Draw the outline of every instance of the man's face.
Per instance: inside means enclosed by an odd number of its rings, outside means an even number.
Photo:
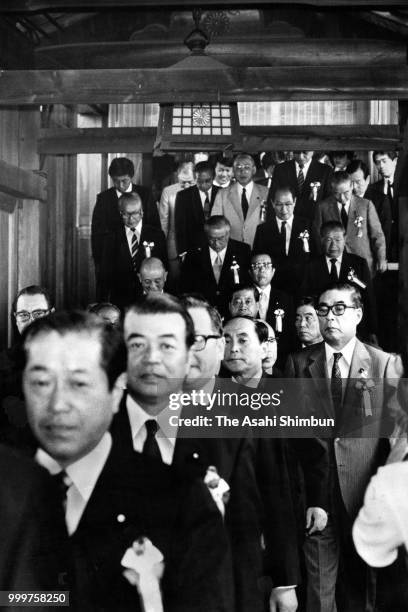
[[[17,300],[15,316],[17,328],[20,335],[21,335],[26,327],[35,319],[48,315],[50,311],[49,306],[45,297],[43,294],[36,294],[32,295],[21,295]]]
[[[106,307],[99,310],[98,315],[98,316],[106,322],[109,323],[114,326],[118,326],[120,321],[120,312],[114,308],[110,307]]]
[[[251,290],[241,290],[235,292],[232,297],[229,307],[230,312],[232,316],[237,316],[242,315],[254,317],[256,316],[258,309],[258,305],[255,299],[254,294]]]
[[[155,269],[150,270],[142,270],[139,275],[140,282],[146,295],[150,293],[162,293],[163,291],[167,276],[167,272],[165,270]]]
[[[370,177],[365,178],[364,173],[360,167],[359,169],[349,175],[352,183],[353,193],[359,197],[363,197],[370,181]]]
[[[312,159],[314,151],[295,151],[294,154],[294,158],[296,161],[300,166],[304,166],[306,163]]]
[[[237,181],[243,186],[245,186],[251,182],[256,172],[256,167],[254,162],[251,157],[240,157],[234,161],[233,168],[234,175]]]
[[[277,190],[273,203],[273,206],[276,216],[279,220],[286,221],[292,217],[295,205],[295,202],[291,193]]]
[[[109,391],[107,374],[100,365],[101,345],[96,333],[74,332],[61,335],[53,331],[41,334],[26,343],[27,361],[23,376],[23,385],[29,422],[34,433],[42,448],[63,466],[71,464],[87,454],[96,446],[111,423],[114,403],[113,392]]]
[[[117,190],[122,193],[126,193],[129,188],[129,187],[132,183],[132,179],[133,178],[128,175],[120,175],[122,176],[117,176],[111,177],[111,179],[116,190]]]
[[[202,384],[217,374],[224,354],[225,341],[223,337],[218,339],[210,338],[206,341],[205,349],[198,351],[192,349],[190,366],[186,380],[187,384],[193,385],[195,380],[199,379]],[[197,307],[187,309],[193,320],[196,335],[208,336],[213,335],[218,335],[213,329],[210,317],[205,308]]]
[[[219,185],[223,185],[227,184],[231,180],[233,172],[233,168],[222,164],[218,161],[215,168],[215,178],[217,182]]]
[[[393,176],[395,170],[397,159],[392,160],[387,154],[378,154],[375,158],[375,164],[379,172],[383,178],[389,178]]]
[[[225,347],[224,364],[233,375],[241,375],[248,377],[253,376],[259,371],[262,366],[262,361],[265,357],[266,353],[265,344],[261,344],[255,330],[255,325],[251,320],[237,318],[230,321],[225,325],[224,334],[226,344]]]
[[[337,202],[341,204],[346,204],[349,202],[352,195],[352,187],[351,180],[345,181],[338,184],[332,185],[332,193]]]
[[[195,185],[195,179],[194,175],[192,171],[190,172],[183,170],[185,171],[181,171],[178,175],[178,180],[179,184],[182,189],[185,189],[191,186]]]
[[[139,222],[142,218],[143,214],[142,208],[142,204],[140,200],[132,200],[134,201],[127,202],[121,205],[120,212],[123,221],[126,227],[135,227]]]
[[[251,261],[250,275],[253,281],[258,287],[262,288],[267,286],[271,283],[275,270],[273,267],[272,262],[270,256],[265,254],[266,255],[258,255],[253,257]]]
[[[195,174],[196,180],[196,184],[199,190],[203,192],[207,192],[212,186],[213,180],[213,176],[212,172],[208,171],[204,171]]]
[[[300,341],[307,346],[320,341],[321,337],[318,318],[315,310],[312,305],[303,305],[298,307],[296,311],[295,324],[297,335]]]
[[[265,356],[262,362],[262,366],[264,371],[270,372],[275,364],[277,357],[277,343],[274,330],[270,325],[264,322],[268,329],[268,339],[265,344],[264,351],[265,349]]]
[[[340,155],[335,153],[333,156],[333,161],[336,169],[337,168],[343,170],[347,167],[349,160],[347,156],[348,155]]]
[[[321,334],[326,342],[332,347],[341,348],[347,344],[356,334],[356,329],[358,324],[362,318],[362,308],[352,308],[352,304],[349,291],[343,290],[328,290],[321,295],[319,301],[319,306],[323,304],[329,306],[336,304],[342,304],[349,306],[345,311],[343,315],[334,315],[331,309],[326,316],[318,316]]]
[[[128,351],[127,384],[130,392],[147,404],[155,404],[165,401],[171,393],[179,391],[186,376],[189,368],[190,352],[186,345],[186,327],[182,316],[176,313],[139,314],[129,311],[125,317],[124,326],[124,335]]]
[[[230,233],[230,228],[227,226],[219,228],[207,228],[206,231],[207,240],[209,245],[214,251],[219,252],[226,248],[228,244]]]
[[[345,247],[345,237],[343,231],[340,229],[334,229],[324,233],[321,240],[323,250],[325,254],[328,258],[337,258],[341,257]]]

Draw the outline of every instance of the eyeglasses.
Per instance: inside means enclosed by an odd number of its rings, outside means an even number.
[[[222,337],[219,335],[195,335],[195,338],[193,346],[193,350],[198,351],[204,350],[209,339],[218,339]]]
[[[128,218],[128,219],[137,217],[143,214],[142,210],[134,212],[130,213],[124,212],[121,211],[120,213],[123,218]]]
[[[346,305],[342,303],[337,303],[331,306],[324,304],[319,304],[316,311],[319,317],[324,317],[328,315],[331,310],[335,316],[340,316],[344,314],[347,309],[355,309],[358,307],[354,306]]]
[[[235,169],[240,171],[243,170],[247,171],[252,170],[253,166],[248,164],[249,165],[243,165],[239,164],[234,166]]]
[[[266,341],[268,342],[266,343],[273,344],[277,343],[277,339],[274,337],[268,337]]]
[[[45,316],[50,313],[49,309],[38,309],[31,312],[27,311],[20,311],[15,313],[15,318],[20,322],[27,322],[31,319],[33,320],[41,318]]]
[[[261,263],[251,264],[251,269],[254,270],[269,269],[273,267],[273,264],[270,262],[259,262]]]

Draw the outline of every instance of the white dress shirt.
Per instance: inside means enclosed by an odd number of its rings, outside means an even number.
[[[347,215],[349,214],[350,204],[351,204],[351,200],[350,200],[344,205],[344,209]],[[341,215],[342,208],[342,204],[341,203],[337,201],[338,210],[340,215]]]
[[[220,184],[215,180],[213,180],[213,185],[218,187],[220,188],[224,188],[228,187],[231,183],[231,181],[229,181],[226,183],[222,185]]]
[[[254,182],[250,181],[245,187],[246,192],[246,196],[248,203],[249,204],[252,193],[252,191],[254,186]],[[241,201],[243,186],[238,182],[235,184],[237,185],[239,198]]]
[[[209,249],[210,257],[211,261],[211,265],[214,266],[215,261],[218,255],[221,260],[222,264],[224,263],[227,247],[218,252],[213,249],[210,246]]]
[[[289,219],[285,221],[286,225],[285,227],[286,231],[286,242],[285,249],[286,255],[288,254],[291,236],[294,216],[292,215]],[[279,234],[281,231],[281,229],[283,221],[277,217],[276,218]]]
[[[125,193],[131,193],[133,189],[133,186],[132,181],[129,186],[126,190]],[[123,192],[120,191],[116,189],[116,191],[115,189],[118,198],[118,200],[123,193]]]
[[[265,313],[259,312],[260,319],[261,317],[264,321],[265,320],[267,312],[269,305],[271,286],[269,283],[268,285],[262,288],[257,285],[255,285],[257,290],[259,294],[259,301],[261,301],[262,300],[261,295],[264,295]]]
[[[208,195],[209,202],[211,203],[211,199],[212,189],[211,187],[207,192],[205,192],[199,189],[199,192],[203,209],[204,209],[204,205],[207,195]]]
[[[305,180],[306,182],[306,177],[311,163],[312,159],[311,159],[305,163],[302,169]],[[296,171],[296,176],[298,176],[300,168],[300,167],[297,161],[295,161]]]
[[[150,415],[128,394],[126,398],[126,407],[128,412],[134,451],[141,453],[147,436],[147,431],[145,426],[145,422],[152,419],[157,421],[158,427],[156,435],[156,440],[164,463],[171,465],[173,458],[176,441],[178,426],[170,425],[169,420],[169,416],[178,416],[181,411],[181,406],[176,410],[164,410],[155,417]]]
[[[393,188],[394,180],[394,175],[391,176],[387,178],[384,178],[384,194],[387,195],[388,193],[388,184],[390,184],[391,196],[394,197],[394,186]]]
[[[339,359],[338,363],[342,379],[348,379],[349,375],[351,364],[356,342],[356,337],[353,337],[341,350],[335,349],[326,343],[324,344],[325,348],[326,362],[327,374],[330,379],[332,376],[332,372],[334,359],[333,354],[336,353],[342,353],[342,357]]]
[[[101,439],[97,446],[89,453],[64,469],[71,483],[67,491],[67,502],[65,514],[66,525],[69,535],[75,532],[87,504],[92,494],[93,490],[106,462],[112,446],[112,441],[110,433],[106,432]],[[51,475],[56,475],[63,469],[51,456],[42,449],[38,449],[34,458],[38,463],[49,471]]]
[[[336,266],[337,274],[338,278],[340,278],[340,271],[342,260],[342,254],[340,257],[336,258],[335,257],[336,261],[335,266]],[[331,259],[333,259],[335,258],[330,258],[326,256],[326,262],[329,274],[330,274],[331,270]]]
[[[129,227],[125,226],[126,236],[130,252],[132,255],[132,243],[133,233],[132,231]],[[136,226],[134,226],[136,230],[136,236],[139,243],[139,249],[140,247],[140,238],[142,227],[142,220],[140,220]]]

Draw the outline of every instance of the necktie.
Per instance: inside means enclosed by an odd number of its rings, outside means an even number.
[[[146,439],[143,446],[143,454],[151,458],[157,459],[161,459],[161,453],[157,442],[156,435],[158,428],[157,420],[152,419],[148,419],[145,423],[147,434]]]
[[[259,316],[262,320],[266,320],[267,308],[268,304],[267,303],[268,299],[266,294],[262,290],[259,295],[259,301],[258,306]]]
[[[338,363],[341,357],[342,357],[342,353],[333,353],[333,359],[334,357],[333,363],[331,381],[331,393],[336,417],[339,418],[342,401],[342,378],[340,368]]]
[[[219,283],[222,267],[223,264],[221,258],[219,254],[217,254],[217,256],[214,262],[213,267],[214,276],[217,284]]]
[[[298,176],[297,175],[298,190],[299,196],[301,196],[303,191],[305,180],[304,174],[303,171],[303,166],[300,166]]]
[[[341,211],[340,215],[341,217],[341,221],[345,230],[347,231],[348,219],[348,215],[345,209],[345,205],[343,202],[341,205]]]
[[[281,230],[280,234],[281,240],[281,251],[284,257],[285,255],[286,257],[286,221],[282,221],[281,226]]]
[[[246,195],[246,189],[244,188],[242,188],[241,204],[244,220],[246,219],[247,214],[249,205],[248,202]]]
[[[67,492],[72,483],[67,473],[63,469],[62,471],[52,476],[52,479],[56,484],[58,490],[59,496],[60,501],[63,507],[65,513],[67,502]]]
[[[136,257],[138,250],[139,243],[138,241],[136,232],[136,228],[133,227],[129,229],[131,229],[132,233],[131,249],[131,253],[132,261],[134,269],[136,268]]]
[[[204,203],[203,211],[205,220],[209,219],[211,211],[210,202],[208,195],[208,193],[207,191]]]
[[[331,258],[330,260],[331,264],[330,275],[330,279],[332,283],[336,283],[339,281],[336,264],[337,260],[336,258]]]

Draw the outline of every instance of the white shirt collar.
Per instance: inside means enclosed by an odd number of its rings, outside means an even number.
[[[201,191],[203,190],[199,190],[199,192],[202,204],[204,207],[204,203],[207,195],[210,202],[211,202],[212,187],[206,192]]]
[[[344,208],[346,213],[349,214],[349,211],[351,203],[351,199],[345,204]],[[338,208],[340,214],[342,209],[342,205],[340,202],[336,201]]]
[[[292,227],[293,222],[294,218],[294,216],[293,214],[290,218],[285,221],[286,223],[286,228],[291,229]],[[276,216],[276,220],[278,225],[279,232],[280,231],[283,221]]]
[[[129,193],[132,192],[133,188],[133,186],[132,181],[127,189],[125,193]],[[119,191],[120,190],[115,190],[118,198],[119,199],[123,192]]]
[[[152,419],[156,420],[158,424],[158,431],[156,435],[156,439],[161,453],[163,462],[170,465],[172,463],[176,441],[178,426],[171,425],[169,421],[169,417],[179,415],[181,411],[181,406],[176,410],[164,410],[155,417],[150,415],[127,393],[126,402],[126,406],[129,419],[133,443],[133,447],[136,452],[142,452],[147,433],[144,426],[146,421]]]
[[[334,358],[332,354],[342,352],[342,359],[344,359],[347,364],[349,370],[351,365],[351,364],[356,342],[356,338],[355,336],[341,349],[335,349],[325,342],[324,344],[325,350],[326,360],[326,364],[329,364]]]
[[[68,490],[67,495],[66,521],[68,532],[71,535],[76,529],[87,504],[108,458],[112,444],[112,439],[109,432],[105,432],[100,441],[93,450],[83,457],[66,467],[65,471],[72,483]],[[62,469],[60,465],[43,449],[38,449],[35,456],[35,460],[49,471],[53,475],[59,473]]]
[[[221,188],[227,188],[231,183],[231,181],[228,181],[227,183],[220,185],[222,184],[219,184],[215,179],[213,182],[213,185]]]
[[[142,220],[141,220],[133,227],[136,229],[136,233],[138,237],[139,240],[142,228]],[[133,234],[132,230],[127,226],[125,226],[126,232],[126,234],[132,236]]]
[[[262,293],[267,296],[269,302],[270,295],[271,289],[271,284],[266,285],[268,286],[262,288],[257,285],[255,285],[259,293]]]
[[[306,177],[308,171],[311,163],[312,161],[312,159],[311,159],[305,163],[302,169],[304,177]],[[297,161],[295,161],[296,169],[296,175],[300,174],[299,173],[300,167]]]
[[[227,248],[226,246],[223,250],[222,250],[218,252],[213,249],[210,246],[209,248],[208,246],[210,255],[211,263],[213,265],[217,257],[218,256],[219,256],[222,262],[223,264],[224,262],[225,256]]]
[[[339,257],[335,258],[336,260],[336,265],[335,263],[338,273],[340,269],[342,261],[343,254]],[[333,258],[329,258],[326,254],[325,256],[326,262],[329,271],[330,273],[331,267],[331,259]]]
[[[254,181],[250,181],[245,187],[246,193],[246,197],[249,203],[252,193],[254,185]],[[242,196],[242,191],[243,187],[238,181],[236,184],[238,188],[239,197],[241,198]]]

